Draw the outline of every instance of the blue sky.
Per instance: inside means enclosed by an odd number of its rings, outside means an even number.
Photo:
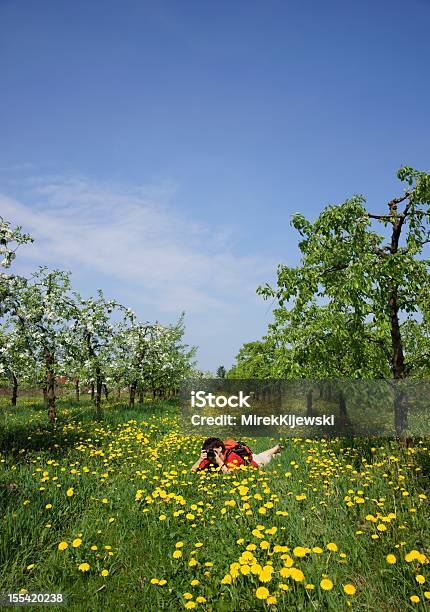
[[[37,244],[21,250],[18,267],[26,272],[40,263],[72,270],[75,284],[85,295],[99,287],[133,307],[144,318],[171,322],[185,309],[188,341],[199,346],[199,366],[211,370],[221,363],[230,365],[242,342],[260,338],[271,318],[270,306],[255,295],[256,286],[274,278],[277,262],[297,263],[297,238],[288,225],[292,212],[301,211],[313,218],[326,203],[340,202],[357,192],[366,195],[373,213],[381,210],[387,199],[400,191],[394,174],[401,163],[428,170],[430,87],[428,76],[430,1],[393,2],[329,2],[278,1],[254,2],[185,2],[25,0],[0,0],[0,213],[32,233]]]

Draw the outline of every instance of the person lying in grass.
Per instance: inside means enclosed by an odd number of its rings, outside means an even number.
[[[228,439],[224,441],[215,437],[208,437],[203,444],[199,459],[196,462],[191,468],[192,472],[212,468],[220,468],[222,472],[228,473],[233,469],[238,468],[242,465],[249,465],[258,469],[266,466],[271,460],[273,456],[281,452],[282,446],[279,444],[265,451],[254,455],[248,446],[243,443]]]

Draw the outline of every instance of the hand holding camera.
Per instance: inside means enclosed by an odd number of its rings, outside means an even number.
[[[207,459],[213,463],[217,464],[219,466],[223,465],[224,463],[221,449],[212,448],[207,451],[202,450],[201,454],[201,458],[204,454]]]

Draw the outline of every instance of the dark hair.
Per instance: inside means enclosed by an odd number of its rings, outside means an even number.
[[[221,447],[222,448],[222,452],[225,452],[225,446],[223,441],[218,438],[214,437],[208,437],[203,444],[202,449],[203,450],[207,451],[212,450],[212,449]]]

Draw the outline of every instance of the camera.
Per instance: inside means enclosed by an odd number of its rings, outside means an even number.
[[[207,458],[212,460],[215,459],[215,453],[214,449],[209,449],[207,452]]]

